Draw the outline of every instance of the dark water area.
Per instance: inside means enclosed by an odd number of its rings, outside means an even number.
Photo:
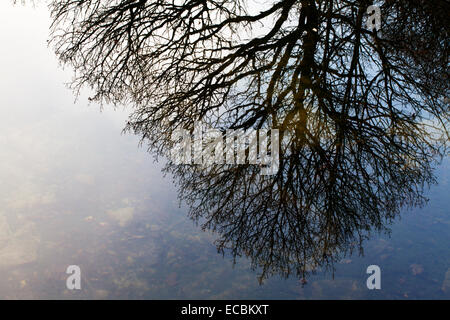
[[[107,109],[100,113],[97,106],[86,106],[87,97],[82,96],[74,106],[72,93],[63,86],[69,73],[58,69],[54,58],[45,45],[48,18],[44,10],[10,8],[8,4],[1,4],[2,29],[14,30],[12,34],[1,33],[2,52],[0,67],[9,76],[0,78],[0,299],[450,299],[450,162],[448,157],[436,171],[438,183],[426,191],[429,201],[424,207],[405,210],[390,227],[391,234],[374,234],[363,244],[364,256],[357,252],[344,258],[334,266],[334,272],[319,270],[302,282],[296,277],[284,279],[273,276],[259,285],[257,277],[260,271],[251,269],[250,261],[243,256],[233,264],[232,256],[219,254],[213,242],[218,236],[203,230],[187,217],[187,207],[177,201],[177,192],[170,176],[161,174],[162,161],[155,163],[145,147],[139,147],[139,137],[121,134],[128,111]],[[81,269],[82,289],[70,291],[66,287],[68,265],[78,265]],[[381,269],[381,290],[367,290],[368,265],[378,265]],[[24,16],[36,22],[31,30],[20,24]]]

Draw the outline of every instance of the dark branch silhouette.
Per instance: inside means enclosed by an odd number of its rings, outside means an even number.
[[[268,1],[257,7],[244,0],[155,0],[60,0],[52,2],[52,43],[61,62],[74,68],[76,75],[72,84],[75,91],[87,85],[95,91],[94,101],[118,104],[132,104],[134,108],[127,127],[141,136],[158,155],[166,155],[175,146],[171,135],[178,129],[193,130],[195,121],[202,121],[219,130],[277,128],[281,131],[280,169],[275,176],[261,176],[257,165],[214,165],[199,169],[192,165],[175,165],[169,162],[167,169],[179,180],[181,197],[191,205],[191,217],[203,220],[203,226],[220,232],[219,248],[230,248],[235,255],[245,254],[251,257],[255,265],[263,268],[262,278],[275,273],[304,275],[307,271],[332,262],[354,244],[359,245],[372,229],[382,230],[404,205],[417,205],[423,202],[422,192],[425,185],[433,182],[432,165],[447,152],[449,133],[448,74],[449,2],[435,0],[381,1],[382,30],[368,30],[366,22],[371,1],[305,0]]]

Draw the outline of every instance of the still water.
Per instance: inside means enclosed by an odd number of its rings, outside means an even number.
[[[364,244],[364,257],[356,253],[346,257],[336,264],[334,273],[319,271],[304,283],[294,277],[286,279],[272,277],[260,285],[257,280],[258,270],[252,270],[246,258],[238,259],[234,265],[230,256],[217,253],[214,234],[203,231],[187,217],[187,208],[179,204],[172,178],[161,173],[162,160],[157,164],[144,147],[139,147],[139,137],[121,134],[127,117],[127,110],[115,110],[107,106],[101,113],[98,106],[86,104],[88,93],[83,93],[74,105],[72,93],[62,84],[69,81],[71,72],[61,70],[45,44],[48,34],[48,18],[45,9],[13,7],[3,2],[0,6],[0,71],[0,256],[0,298],[7,299],[297,299],[450,299],[450,205],[449,190],[450,162],[448,157],[437,170],[438,184],[427,191],[430,201],[426,206],[406,211],[390,226],[391,234],[375,234]],[[79,265],[82,273],[82,289],[71,291],[66,288],[66,268],[70,265]],[[368,290],[366,286],[366,267],[376,264],[381,268],[381,290]]]

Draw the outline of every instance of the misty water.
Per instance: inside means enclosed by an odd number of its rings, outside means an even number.
[[[47,44],[49,19],[45,8],[12,7],[8,2],[0,4],[0,71],[0,298],[7,299],[305,299],[437,299],[450,298],[450,206],[449,189],[450,163],[448,157],[437,170],[438,184],[426,192],[430,200],[426,206],[404,211],[392,225],[390,234],[374,234],[364,245],[364,256],[355,253],[336,264],[334,273],[319,271],[304,283],[293,277],[286,279],[272,277],[260,285],[257,280],[258,270],[252,270],[246,258],[238,259],[234,265],[231,256],[219,254],[214,244],[216,235],[203,231],[187,217],[187,208],[178,202],[176,189],[170,176],[165,176],[160,172],[164,161],[155,162],[144,146],[139,146],[139,137],[122,133],[129,111],[106,106],[101,113],[98,105],[88,105],[88,93],[82,93],[75,104],[72,92],[63,85],[73,76],[70,70],[61,70]],[[366,268],[370,265],[381,266],[382,290],[368,290],[366,286]],[[66,286],[68,265],[79,265],[82,272],[82,290],[68,290]]]

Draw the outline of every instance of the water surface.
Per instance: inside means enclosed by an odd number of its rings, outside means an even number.
[[[295,278],[283,279],[272,277],[260,285],[257,280],[258,270],[252,270],[248,259],[240,258],[234,265],[230,256],[218,254],[213,243],[216,235],[204,232],[187,217],[187,208],[179,205],[171,177],[164,177],[160,170],[162,163],[156,163],[144,147],[138,147],[139,137],[122,134],[128,111],[105,107],[102,113],[96,105],[88,106],[85,92],[74,105],[72,92],[62,85],[70,80],[71,72],[59,69],[55,59],[45,44],[49,19],[44,8],[12,8],[7,2],[0,6],[1,46],[0,111],[0,298],[13,299],[157,299],[366,299],[437,299],[450,298],[450,208],[449,187],[450,164],[447,158],[437,172],[439,184],[428,191],[430,201],[425,207],[403,212],[401,216],[391,227],[391,234],[374,235],[364,246],[364,257],[357,254],[346,257],[336,265],[334,273],[319,271],[304,283]],[[66,267],[77,264],[82,269],[82,290],[69,291],[66,287]],[[366,286],[366,267],[373,264],[380,265],[382,273],[382,290],[368,290]]]

